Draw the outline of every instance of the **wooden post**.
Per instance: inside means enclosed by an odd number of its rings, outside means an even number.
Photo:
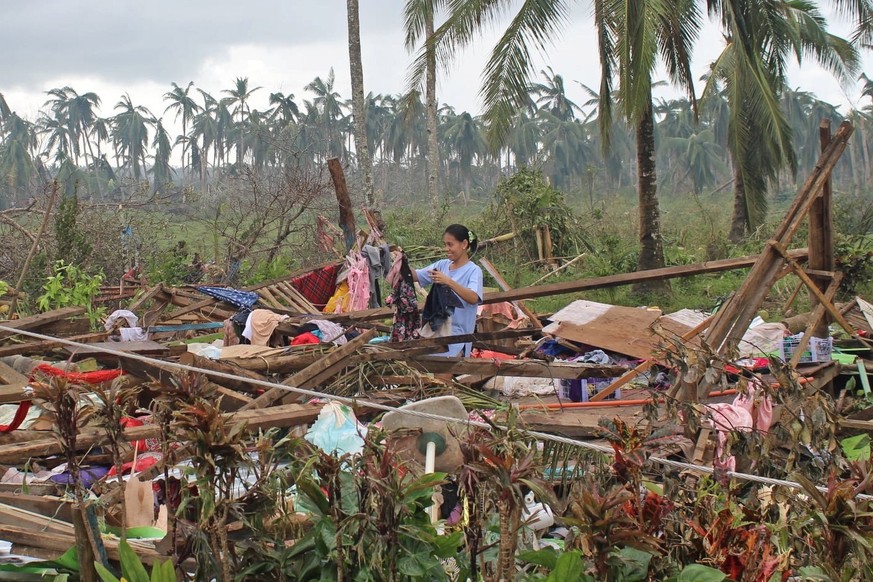
[[[346,253],[355,245],[355,220],[352,206],[343,169],[339,159],[332,158],[327,161],[329,171],[334,185],[339,211],[339,215],[340,225],[343,232]]]
[[[813,271],[833,271],[834,267],[832,204],[832,197],[831,180],[827,180],[822,186],[821,194],[815,201],[810,209],[808,239],[809,256],[808,263],[809,269]],[[821,150],[824,151],[831,142],[831,123],[829,119],[823,119],[819,127]],[[827,311],[824,316],[811,332],[814,337],[825,337],[829,336],[828,325],[831,320]],[[823,291],[828,288],[829,279],[821,276],[811,276],[814,282]],[[810,290],[810,304],[813,312],[819,304],[817,295]]]

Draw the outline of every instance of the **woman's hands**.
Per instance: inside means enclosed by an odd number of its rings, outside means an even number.
[[[445,285],[454,291],[461,299],[470,304],[474,305],[479,303],[480,299],[477,292],[462,285],[456,281],[447,273],[433,269],[429,274],[431,279],[434,284],[441,284]]]
[[[438,270],[432,270],[428,273],[433,283],[438,284],[443,284],[450,287],[454,289],[455,285],[453,285],[454,281],[449,275]]]

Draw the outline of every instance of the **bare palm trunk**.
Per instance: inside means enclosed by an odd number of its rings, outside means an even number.
[[[436,58],[435,51],[429,48],[427,54],[426,86],[425,91],[427,126],[427,178],[428,192],[433,208],[437,208],[439,204],[439,185],[438,180],[439,158],[439,145],[437,131],[437,107],[436,84]],[[434,33],[434,17],[433,10],[430,10],[426,17],[425,26],[426,37],[425,42],[429,41]]]
[[[729,240],[734,243],[739,243],[744,239],[748,232],[749,223],[750,223],[746,197],[745,185],[743,177],[738,164],[734,160],[734,198],[733,211],[729,236]]]
[[[647,270],[665,267],[663,244],[660,229],[660,215],[657,194],[654,129],[654,118],[651,97],[649,97],[646,107],[636,129],[638,177],[640,255],[638,263],[638,270]],[[634,284],[634,292],[638,294],[669,293],[669,285],[665,280]]]
[[[352,93],[352,105],[355,127],[354,138],[358,161],[363,174],[365,201],[369,208],[374,208],[376,203],[372,177],[372,169],[366,133],[366,125],[364,99],[364,86],[360,38],[359,5],[358,0],[347,0],[348,36]]]

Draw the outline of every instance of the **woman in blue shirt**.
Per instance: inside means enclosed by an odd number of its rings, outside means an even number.
[[[413,278],[423,286],[428,286],[435,283],[446,285],[461,299],[461,306],[454,309],[451,321],[452,335],[466,335],[474,332],[477,314],[477,306],[482,302],[483,286],[483,278],[481,268],[471,261],[470,257],[476,250],[478,242],[475,236],[467,227],[459,224],[452,224],[446,228],[443,237],[444,248],[447,258],[436,262],[422,269],[413,271]],[[472,343],[449,344],[447,353],[440,355],[451,356],[470,356]]]

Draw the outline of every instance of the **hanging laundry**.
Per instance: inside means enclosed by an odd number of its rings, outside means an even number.
[[[337,285],[335,292],[328,301],[323,310],[324,313],[344,313],[348,312],[348,308],[350,301],[349,287],[347,281],[343,281]]]
[[[370,293],[370,289],[368,261],[360,255],[350,255],[350,266],[347,277],[350,298],[348,307],[349,311],[358,311],[365,310],[369,307]]]
[[[362,249],[362,254],[367,260],[370,290],[369,308],[375,308],[381,307],[381,292],[379,284],[379,280],[385,277],[391,269],[391,254],[388,245],[383,244],[377,247],[372,245],[365,245]]]
[[[387,279],[392,284],[393,292],[387,301],[394,309],[394,314],[392,326],[391,341],[404,341],[418,338],[421,319],[414,283],[406,254],[401,254],[392,267]]]

